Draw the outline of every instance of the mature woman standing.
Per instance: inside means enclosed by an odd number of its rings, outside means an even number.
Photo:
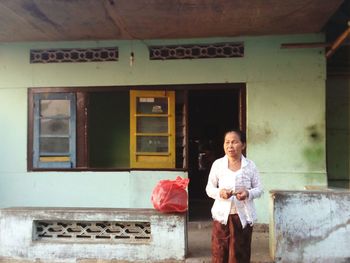
[[[253,199],[260,197],[263,192],[258,171],[255,165],[252,161],[245,158],[242,153],[246,145],[246,141],[245,134],[238,130],[227,131],[224,140],[224,148],[225,156],[215,161],[211,168],[206,189],[208,196],[216,200],[211,210],[213,219],[212,242],[212,263],[250,263],[252,227],[256,219],[256,214]]]

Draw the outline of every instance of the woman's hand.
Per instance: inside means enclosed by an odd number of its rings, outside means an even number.
[[[223,189],[221,189],[220,192],[220,197],[223,199],[228,199],[233,195],[231,190]]]
[[[242,201],[248,198],[249,197],[249,193],[248,191],[243,189],[244,190],[240,190],[236,191],[236,198],[241,201]]]

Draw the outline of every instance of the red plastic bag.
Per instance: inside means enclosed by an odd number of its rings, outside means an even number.
[[[157,184],[152,193],[151,200],[155,209],[159,211],[167,213],[172,212],[183,212],[187,211],[188,207],[188,195],[186,189],[189,183],[189,179],[184,179],[179,176],[174,180],[162,180]]]

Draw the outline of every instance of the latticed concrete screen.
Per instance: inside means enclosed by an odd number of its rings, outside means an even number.
[[[30,50],[30,63],[51,63],[74,62],[97,62],[118,61],[119,54],[117,47],[106,47],[102,48],[94,48],[82,49],[78,48],[70,49],[42,49]]]
[[[188,59],[211,58],[227,58],[244,57],[244,42],[236,42],[234,43],[220,43],[191,45],[178,45],[156,46],[149,46],[149,54],[150,60]],[[79,48],[63,49],[36,49],[30,50],[30,63],[56,63],[79,62],[97,62],[118,61],[119,56],[118,47],[105,47],[101,48],[91,48],[83,49]]]
[[[13,260],[20,262],[47,262],[78,261],[82,259],[90,262],[96,262],[100,259],[113,262],[117,259],[121,261],[136,262],[183,262],[186,254],[187,213],[161,213],[153,209],[115,208],[39,207],[16,207],[0,209],[0,229],[5,231],[0,231],[0,258],[5,258],[6,262]]]
[[[193,45],[177,45],[157,46],[153,46],[149,47],[149,55],[151,60],[157,60],[180,59],[188,59],[211,58],[225,58],[244,57],[244,43],[240,42],[238,43],[224,43]]]
[[[116,242],[148,242],[151,238],[151,229],[150,222],[102,222],[80,221],[34,221],[33,240],[39,241],[43,240],[52,241],[61,241],[84,242],[88,240],[92,241],[101,242],[101,241]]]

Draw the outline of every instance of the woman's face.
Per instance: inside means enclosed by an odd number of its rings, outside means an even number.
[[[245,147],[245,144],[241,142],[240,136],[236,133],[235,132],[231,132],[227,134],[226,135],[224,141],[224,148],[225,154],[229,157],[231,157],[240,158],[242,153],[242,149],[243,151]]]

